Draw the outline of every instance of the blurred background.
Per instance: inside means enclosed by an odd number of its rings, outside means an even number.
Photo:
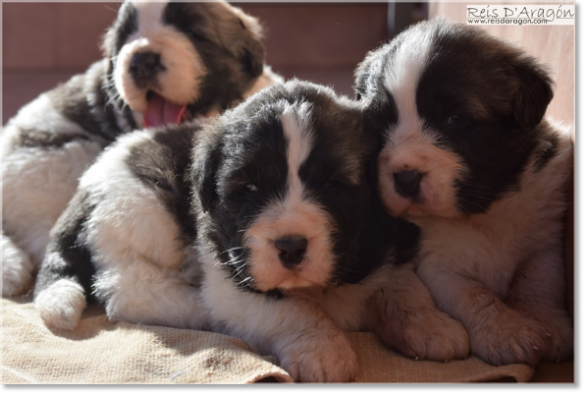
[[[371,3],[270,3],[239,2],[234,4],[262,21],[265,32],[266,62],[285,78],[296,77],[332,86],[338,93],[352,96],[353,70],[368,52],[390,39],[411,24],[436,15],[442,15],[464,23],[466,3],[425,2],[399,3],[378,1]],[[119,3],[2,3],[2,79],[2,124],[6,123],[22,105],[76,73],[82,72],[93,62],[101,58],[99,44],[106,29],[115,19]],[[548,112],[573,126],[574,112],[574,26],[487,26],[488,31],[519,44],[550,66],[557,84],[557,94]]]
[[[327,3],[239,2],[234,4],[261,20],[265,29],[266,61],[277,72],[288,78],[293,76],[332,86],[339,93],[352,96],[353,70],[368,52],[390,39],[411,24],[436,15],[443,15],[455,21],[465,22],[466,3],[427,2],[399,3],[379,1],[368,3]],[[2,121],[3,125],[22,106],[43,92],[66,80],[72,75],[83,71],[93,62],[101,58],[99,47],[104,32],[115,18],[120,3],[20,3],[2,3],[3,62],[2,73]],[[516,43],[548,65],[556,82],[556,95],[547,113],[574,127],[574,55],[575,51],[574,26],[483,26],[491,33]]]
[[[265,29],[266,62],[287,79],[294,76],[331,86],[339,93],[352,95],[353,71],[369,50],[376,48],[406,26],[427,16],[427,3],[379,3],[234,3],[246,12],[260,19]],[[104,31],[114,21],[119,3],[2,3],[3,54],[2,123],[6,123],[21,107],[41,93],[68,79],[72,75],[83,71],[93,62],[101,58],[99,47]]]

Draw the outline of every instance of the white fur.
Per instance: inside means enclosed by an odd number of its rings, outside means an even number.
[[[137,12],[138,26],[138,31],[129,36],[124,45],[117,56],[114,78],[117,89],[122,99],[135,111],[143,113],[147,110],[146,90],[150,89],[155,91],[168,100],[176,104],[183,105],[193,102],[199,97],[199,81],[207,72],[200,57],[187,37],[172,27],[161,23],[162,14],[167,2],[146,2],[140,1],[134,3]],[[132,77],[128,71],[132,57],[135,53],[150,51],[160,54],[161,63],[166,69],[157,78],[159,89],[150,86],[142,89],[137,87]]]
[[[86,298],[82,287],[76,282],[66,279],[60,279],[38,295],[35,300],[35,307],[47,325],[58,329],[73,330],[77,325],[82,313],[86,306]]]
[[[26,291],[30,286],[33,280],[32,275],[34,267],[26,253],[12,241],[13,240],[2,233],[1,238],[2,276],[3,280],[2,285],[2,296],[8,296],[17,295]]]
[[[21,131],[30,128],[34,129],[34,124],[41,124],[53,131],[61,133],[82,134],[87,133],[77,125],[68,120],[55,110],[46,94],[41,96],[20,110],[18,114],[3,130],[0,149],[2,158],[1,166],[3,199],[3,239],[9,237],[11,241],[3,240],[2,260],[3,264],[3,296],[16,295],[28,289],[35,270],[42,260],[49,236],[49,231],[75,192],[78,178],[101,150],[100,143],[84,140],[75,140],[66,144],[60,149],[46,149],[33,147],[14,149],[14,144]]]

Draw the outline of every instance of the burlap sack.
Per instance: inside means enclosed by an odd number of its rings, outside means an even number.
[[[38,315],[29,299],[2,299],[2,381],[6,384],[108,383],[113,384],[224,383],[251,383],[259,381],[293,382],[289,374],[278,366],[278,360],[273,356],[263,356],[253,353],[245,342],[231,337],[213,333],[162,327],[109,322],[101,309],[92,308],[85,312],[79,327],[73,332],[49,330]],[[371,333],[349,333],[350,338],[358,355],[360,366],[357,382],[372,383],[463,382],[505,380],[527,381],[533,376],[533,369],[527,365],[490,366],[475,358],[444,363],[411,360],[389,350],[380,344]]]

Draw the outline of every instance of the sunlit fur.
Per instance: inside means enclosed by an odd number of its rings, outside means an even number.
[[[171,127],[139,131],[123,136],[110,146],[84,174],[77,192],[53,230],[47,253],[36,282],[35,305],[48,327],[75,330],[85,306],[85,298],[103,303],[111,320],[215,331],[244,339],[256,353],[277,355],[281,365],[296,381],[339,382],[352,380],[357,375],[358,359],[343,331],[369,330],[370,297],[395,275],[394,266],[410,260],[416,251],[419,231],[414,225],[388,216],[381,205],[376,186],[376,154],[379,148],[376,133],[365,127],[361,105],[345,97],[339,97],[329,88],[297,80],[269,87],[205,125],[193,122]],[[275,240],[294,236],[308,239],[302,259],[294,262],[284,260]]]
[[[553,94],[553,84],[544,67],[521,50],[476,28],[436,19],[411,27],[390,43],[370,53],[357,70],[357,95],[377,108],[372,114],[386,142],[378,161],[381,196],[388,211],[411,220],[422,228],[423,238],[414,269],[427,288],[389,285],[385,296],[380,302],[383,317],[378,329],[397,339],[407,339],[406,353],[427,356],[425,335],[414,339],[406,331],[429,333],[429,328],[447,326],[436,313],[435,323],[415,318],[423,311],[437,307],[463,324],[469,334],[471,352],[492,364],[535,363],[542,358],[549,361],[565,360],[573,354],[573,330],[564,305],[565,283],[562,243],[564,213],[569,201],[567,190],[573,159],[573,148],[567,130],[543,116]],[[398,188],[393,173],[413,169],[423,175],[417,192],[413,197]],[[456,346],[466,337],[459,330],[436,339]],[[466,357],[451,346],[438,354],[435,350],[432,359]],[[410,301],[423,300],[428,291],[433,300],[416,304]],[[393,323],[396,319],[407,320],[403,328]]]

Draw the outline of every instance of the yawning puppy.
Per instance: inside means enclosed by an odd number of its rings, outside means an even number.
[[[392,264],[406,262],[416,251],[419,231],[414,225],[387,216],[377,194],[376,177],[377,135],[363,124],[363,113],[358,103],[337,96],[328,88],[296,81],[269,87],[200,129],[197,124],[185,124],[155,131],[141,131],[124,136],[111,146],[82,177],[79,190],[56,225],[35,287],[35,306],[48,325],[73,330],[86,303],[85,296],[95,297],[105,305],[109,319],[216,331],[241,338],[260,354],[274,354],[297,381],[346,381],[355,377],[357,366],[356,356],[342,331],[367,329],[368,298],[392,276]]]
[[[573,157],[570,136],[543,116],[552,96],[552,81],[543,67],[520,50],[477,29],[437,19],[411,27],[388,44],[370,53],[356,71],[358,97],[378,102],[377,123],[384,129],[386,144],[379,157],[379,181],[382,198],[389,213],[407,218],[422,227],[423,239],[415,270],[440,309],[462,322],[468,332],[472,352],[492,364],[535,363],[541,358],[552,361],[562,360],[572,355],[573,343],[572,327],[564,307],[564,267],[562,257],[562,230],[564,213],[569,199],[567,190]],[[430,332],[426,327],[442,327],[442,322],[416,321],[408,316],[419,314],[417,309],[434,309],[432,302],[413,276],[412,283],[401,283],[402,299],[388,299],[384,321],[377,330],[390,338],[405,338],[404,329],[394,323],[404,318],[419,334]],[[457,345],[461,332],[444,331],[444,340]],[[416,340],[413,348],[425,349],[424,336]],[[446,356],[462,356],[455,352]]]
[[[256,20],[224,2],[180,3],[128,1],[121,6],[117,19],[106,35],[103,46],[105,58],[91,66],[85,74],[75,76],[64,84],[40,96],[22,109],[5,127],[1,136],[3,207],[2,259],[3,263],[3,295],[13,295],[25,291],[43,257],[51,228],[73,195],[80,175],[102,149],[122,134],[140,127],[179,123],[189,118],[213,115],[240,102],[243,98],[280,78],[272,74],[268,68],[263,71],[264,50],[260,40],[260,26]]]

